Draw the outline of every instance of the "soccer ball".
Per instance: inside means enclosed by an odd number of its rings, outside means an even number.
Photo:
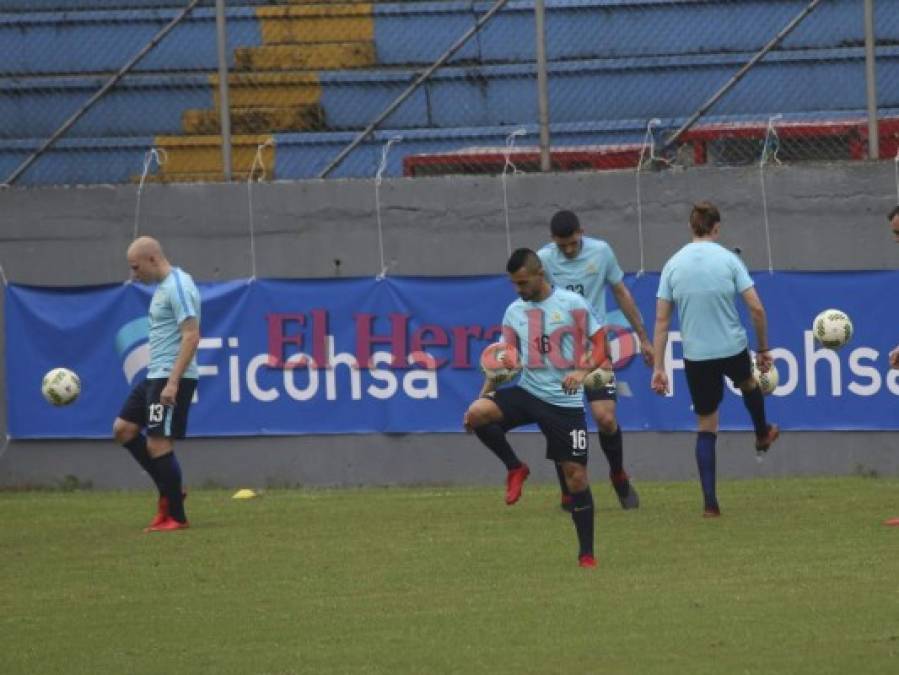
[[[822,346],[832,349],[838,349],[845,345],[851,339],[853,332],[853,325],[847,314],[837,309],[826,309],[816,316],[813,323],[813,333],[816,339]]]
[[[480,368],[487,378],[495,384],[500,384],[510,381],[519,374],[521,367],[518,351],[513,345],[501,342],[496,342],[487,346],[482,353],[480,359]]]
[[[615,383],[614,372],[609,368],[599,367],[589,373],[584,380],[583,385],[586,389],[593,390],[603,389]]]
[[[51,370],[43,377],[41,389],[44,398],[51,404],[55,406],[65,406],[74,402],[80,394],[81,388],[81,383],[79,378],[73,371],[66,368],[59,367]]]
[[[779,374],[776,366],[772,363],[768,371],[764,373],[761,372],[755,362],[752,363],[752,374],[759,384],[760,389],[763,395],[768,395],[774,392],[779,383]]]

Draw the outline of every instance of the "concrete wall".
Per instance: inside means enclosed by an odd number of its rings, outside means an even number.
[[[461,484],[501,482],[501,467],[473,437],[457,434],[334,436],[184,441],[180,453],[191,483],[340,485],[437,483]],[[893,247],[884,214],[897,202],[893,162],[770,167],[766,173],[774,267],[785,270],[894,268],[899,251]],[[134,186],[0,190],[0,261],[10,281],[47,285],[77,285],[116,282],[127,278],[124,252],[134,232],[136,193]],[[375,276],[380,270],[373,184],[365,180],[261,184],[253,187],[256,268],[258,277]],[[464,275],[502,272],[507,254],[501,186],[497,177],[471,177],[384,181],[381,192],[385,255],[392,275]],[[202,281],[250,276],[251,268],[247,185],[149,186],[141,197],[140,232],[162,239],[170,258]],[[670,254],[689,239],[686,220],[692,201],[711,198],[723,214],[723,245],[740,248],[751,269],[768,268],[757,167],[724,169],[693,169],[641,175],[645,269],[658,270]],[[548,218],[559,208],[578,211],[587,232],[610,241],[626,271],[640,268],[633,172],[512,176],[508,182],[512,246],[537,246],[546,240]],[[722,437],[719,470],[725,476],[899,473],[899,463],[889,433],[789,433],[763,465],[757,465],[748,434],[727,434]],[[124,452],[108,442],[12,442],[0,456],[0,485],[48,485],[79,482],[105,487],[143,487],[148,483]],[[626,438],[627,464],[639,478],[685,478],[693,475],[692,434],[631,433]],[[541,462],[542,438],[523,433],[514,440],[540,469],[537,478],[551,480],[550,468]],[[6,429],[5,397],[0,402],[0,432]],[[604,460],[596,459],[594,473],[605,473]]]

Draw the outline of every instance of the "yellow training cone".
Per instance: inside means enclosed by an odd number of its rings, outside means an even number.
[[[245,488],[237,491],[232,497],[232,499],[250,499],[254,498],[258,496],[254,490]]]

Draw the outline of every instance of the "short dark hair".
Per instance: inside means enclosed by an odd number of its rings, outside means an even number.
[[[535,252],[528,248],[519,248],[514,251],[508,260],[506,268],[508,273],[512,274],[525,267],[530,272],[536,272],[543,268],[539,258]]]
[[[578,217],[575,213],[569,210],[561,210],[554,214],[550,223],[551,236],[563,238],[569,237],[581,229]]]
[[[720,213],[716,206],[707,201],[702,201],[694,204],[689,220],[692,231],[697,236],[706,236],[710,234],[716,224],[720,222]]]
[[[898,205],[892,209],[889,213],[887,217],[888,221],[892,221],[898,214],[899,216],[899,205]]]

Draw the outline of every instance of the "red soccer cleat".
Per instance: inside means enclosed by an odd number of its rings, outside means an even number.
[[[148,531],[162,523],[165,520],[170,517],[168,498],[161,494],[158,499],[158,505],[156,514],[146,529]],[[182,498],[187,499],[187,493],[182,491]]]
[[[189,528],[189,521],[181,522],[169,517],[168,517],[157,525],[146,528],[144,532],[165,532],[185,529]]]
[[[158,499],[158,505],[156,514],[146,529],[147,532],[158,526],[164,521],[169,518],[168,498],[161,494]]]
[[[708,507],[704,509],[703,518],[717,518],[721,516],[720,508],[716,507]]]
[[[764,435],[756,437],[755,447],[758,452],[766,452],[770,447],[779,437],[779,427],[775,424],[769,424],[766,432]]]
[[[505,501],[507,505],[513,505],[520,499],[523,485],[529,475],[530,471],[527,464],[522,463],[521,466],[508,472],[506,482],[506,490]]]
[[[592,554],[581,554],[578,559],[578,563],[579,567],[586,568],[595,568],[598,566],[598,562]]]
[[[884,522],[883,524],[887,526],[892,526],[899,527],[899,517],[895,517],[897,518],[892,518],[885,521]]]

